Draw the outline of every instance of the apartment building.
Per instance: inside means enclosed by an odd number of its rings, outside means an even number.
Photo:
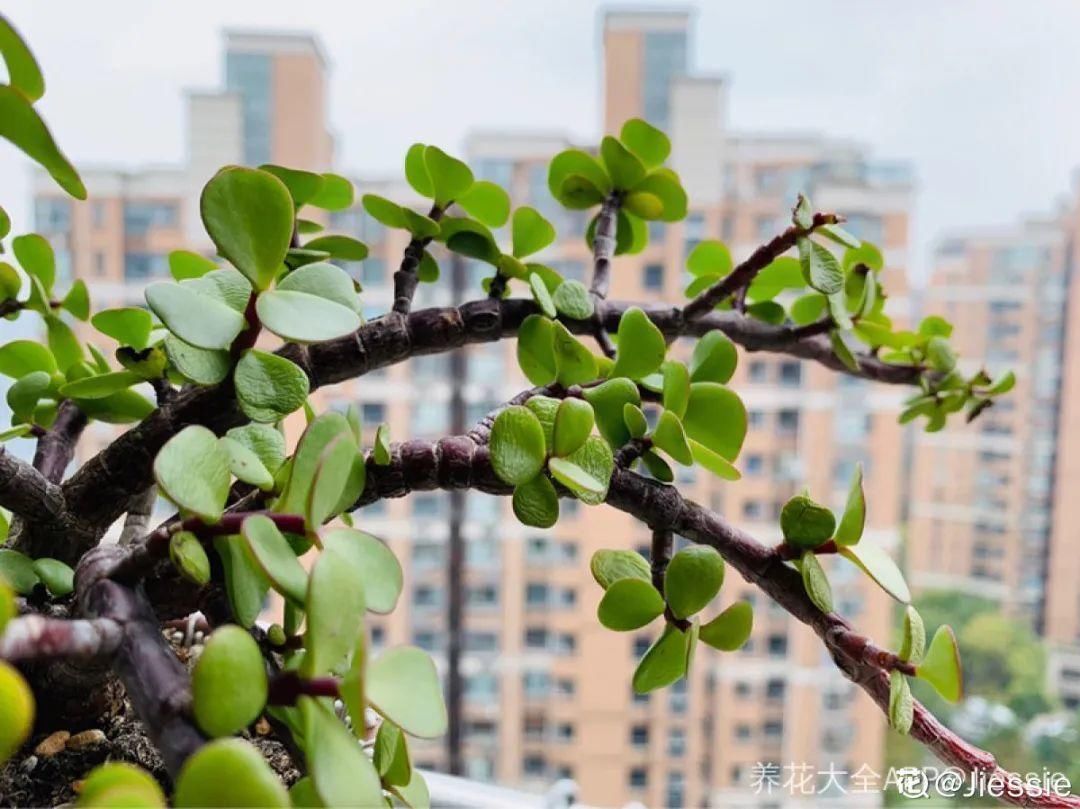
[[[954,322],[957,347],[965,357],[983,357],[991,375],[1012,369],[1017,375],[1016,389],[973,423],[915,439],[908,564],[913,587],[923,589],[952,589],[992,598],[1009,614],[1030,623],[1049,643],[1048,685],[1070,709],[1080,706],[1080,603],[1076,595],[1075,515],[1072,506],[1080,468],[1069,449],[1080,438],[1077,363],[1080,315],[1074,275],[1077,258],[1078,196],[1076,189],[1053,215],[1024,221],[1013,227],[953,234],[943,239],[936,253],[935,271],[925,295],[925,311],[946,315]]]
[[[731,572],[722,597],[754,600],[757,624],[751,642],[739,653],[700,652],[690,678],[652,696],[633,695],[630,676],[652,633],[614,634],[594,619],[600,592],[587,570],[590,554],[606,546],[648,548],[647,529],[611,509],[563,503],[563,520],[549,532],[522,527],[503,500],[470,493],[466,501],[465,774],[534,790],[571,777],[583,801],[596,805],[731,806],[815,805],[823,798],[754,783],[760,764],[794,765],[837,774],[814,783],[843,804],[847,777],[882,768],[885,721],[858,689],[838,675],[817,639]],[[616,260],[611,287],[614,299],[683,301],[685,255],[702,238],[722,238],[739,258],[786,226],[796,193],[807,192],[818,207],[848,214],[852,230],[885,248],[893,317],[906,318],[907,225],[912,182],[907,166],[875,162],[860,145],[817,135],[743,133],[730,127],[726,101],[728,80],[691,73],[692,17],[682,13],[611,12],[603,18],[603,131],[616,131],[626,117],[643,116],[672,133],[673,157],[691,196],[691,212],[684,222],[653,227],[646,252]],[[62,201],[43,181],[36,189],[38,227],[52,239],[68,272],[85,278],[98,305],[140,300],[144,282],[165,275],[167,252],[178,247],[207,249],[194,209],[198,188],[219,164],[274,162],[311,169],[329,168],[332,152],[322,107],[304,116],[288,114],[323,93],[325,60],[310,37],[232,33],[226,39],[225,92],[189,94],[189,157],[183,166],[128,174],[87,171],[91,202]],[[768,542],[779,541],[778,514],[785,500],[806,484],[817,498],[840,507],[856,462],[865,464],[869,515],[867,540],[897,547],[902,503],[900,391],[860,383],[794,359],[744,353],[733,385],[745,398],[751,421],[738,483],[722,483],[700,470],[679,470],[679,486]],[[428,649],[441,662],[447,636],[445,575],[448,499],[440,492],[371,505],[357,514],[359,524],[388,541],[405,567],[406,594],[394,614],[371,621],[373,645],[412,643]],[[463,150],[478,175],[507,187],[516,204],[532,204],[556,225],[561,238],[538,258],[573,278],[587,280],[590,258],[584,241],[585,215],[560,209],[547,191],[547,161],[570,142],[559,133],[513,134],[490,132],[471,134]],[[368,432],[387,421],[393,438],[440,436],[449,429],[450,377],[445,356],[419,358],[319,392],[324,406],[342,408],[359,401]],[[349,268],[364,285],[365,315],[385,313],[392,300],[392,274],[408,241],[404,232],[387,230],[357,208],[331,216],[332,229],[367,241],[371,257]],[[512,345],[470,346],[463,392],[471,421],[523,388]],[[883,643],[891,636],[891,602],[846,564],[828,564],[839,610]],[[417,201],[396,171],[392,179],[355,178],[358,188],[406,202]],[[450,304],[447,283],[420,285],[416,306]],[[420,765],[438,767],[446,760],[439,742],[414,747]],[[477,294],[486,268],[469,263],[469,294]],[[302,120],[310,131],[291,132]]]

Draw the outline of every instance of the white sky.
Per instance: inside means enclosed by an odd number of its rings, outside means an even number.
[[[594,137],[599,128],[599,2],[592,0],[199,0],[176,2],[135,0],[4,0],[4,11],[29,40],[46,72],[47,93],[40,105],[58,140],[76,164],[104,163],[134,166],[182,159],[182,88],[220,86],[222,26],[310,29],[320,35],[331,61],[331,117],[343,169],[384,173],[397,170],[408,144],[420,139],[455,149],[470,128],[562,130],[580,138]],[[878,157],[911,160],[918,176],[913,270],[924,272],[928,247],[938,233],[951,228],[1009,223],[1022,214],[1048,210],[1069,187],[1072,171],[1080,162],[1080,4],[1074,0],[910,0],[906,3],[858,0],[701,0],[691,58],[697,70],[731,78],[731,122],[739,130],[811,129],[864,141]],[[17,228],[27,226],[27,165],[9,144],[0,144],[0,201],[12,214]]]

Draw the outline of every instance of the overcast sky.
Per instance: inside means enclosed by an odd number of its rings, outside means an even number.
[[[343,169],[384,173],[396,170],[409,143],[420,139],[456,149],[469,128],[561,130],[591,140],[599,130],[599,3],[594,0],[204,0],[149,2],[145,0],[4,0],[4,11],[28,38],[46,72],[47,93],[40,105],[61,144],[76,164],[177,162],[183,155],[182,87],[219,87],[222,73],[220,29],[226,26],[309,29],[320,35],[332,63],[330,112]],[[692,59],[697,70],[729,76],[732,126],[741,130],[809,129],[864,141],[881,158],[910,160],[918,176],[913,265],[921,272],[933,237],[950,228],[1007,223],[1026,213],[1050,210],[1071,185],[1072,172],[1080,163],[1080,3],[1070,0],[912,0],[907,3],[837,0],[750,2],[703,0],[697,7]],[[8,144],[0,144],[0,201],[27,228],[27,166]]]

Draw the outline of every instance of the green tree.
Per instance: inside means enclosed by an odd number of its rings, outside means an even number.
[[[0,504],[13,513],[0,566],[0,760],[15,756],[31,734],[37,708],[39,732],[70,723],[79,701],[54,699],[61,690],[81,695],[85,712],[107,710],[108,679],[118,678],[169,773],[167,785],[124,763],[105,764],[87,777],[78,800],[86,806],[163,806],[167,786],[176,806],[427,805],[427,787],[409,759],[409,739],[442,735],[448,718],[433,662],[414,646],[367,653],[364,615],[393,611],[402,590],[402,569],[387,545],[363,530],[367,504],[424,490],[472,488],[512,498],[516,517],[530,526],[552,526],[566,497],[626,511],[653,530],[651,561],[622,546],[596,553],[590,567],[604,593],[597,619],[614,632],[650,628],[655,639],[632,676],[637,691],[659,689],[686,676],[699,642],[725,652],[743,645],[753,624],[747,602],[712,615],[728,563],[818,634],[839,669],[873,696],[893,726],[953,763],[978,768],[981,755],[934,727],[932,717],[912,697],[908,679],[924,680],[950,701],[961,696],[956,638],[946,625],[927,638],[922,618],[908,605],[898,651],[880,648],[834,612],[828,569],[851,563],[901,603],[911,600],[902,575],[885,551],[862,538],[866,507],[859,473],[839,515],[801,494],[783,507],[781,545],[769,548],[679,492],[671,465],[698,466],[724,480],[738,480],[737,460],[747,428],[746,410],[729,383],[742,348],[793,354],[844,374],[915,388],[902,419],[940,430],[952,412],[974,417],[1013,382],[959,371],[947,322],[930,317],[913,330],[897,329],[884,312],[881,252],[842,230],[842,217],[797,199],[789,226],[738,265],[719,241],[701,242],[686,259],[691,280],[685,305],[619,304],[606,300],[617,257],[644,249],[650,221],[677,222],[687,214],[687,197],[668,161],[669,138],[643,120],[632,120],[593,150],[571,149],[554,156],[549,171],[550,193],[566,208],[591,212],[584,237],[594,256],[589,285],[565,279],[539,258],[557,234],[549,221],[432,144],[414,144],[405,156],[404,173],[427,212],[368,194],[360,202],[371,217],[408,234],[389,313],[364,322],[356,283],[334,260],[364,260],[366,245],[341,235],[319,233],[309,209],[340,210],[354,205],[354,189],[345,178],[272,165],[222,168],[204,187],[199,209],[217,256],[178,251],[169,258],[173,281],[150,284],[143,308],[92,310],[85,284],[58,290],[54,256],[45,238],[25,233],[10,240],[15,263],[0,262],[0,317],[40,319],[47,341],[13,340],[0,347],[0,372],[11,378],[12,427],[1,437],[30,436],[38,442],[32,465],[0,451]],[[359,412],[316,414],[307,399],[314,389],[419,356],[515,337],[522,371],[533,385],[461,435],[394,442],[381,424],[373,446],[363,447]],[[45,84],[29,50],[8,22],[0,17],[0,47],[11,81],[0,88],[0,134],[46,168],[64,190],[81,199],[86,191],[36,111]],[[417,285],[437,282],[448,251],[490,266],[477,298],[453,307],[413,309]],[[202,610],[213,631],[191,673],[163,638],[160,622]],[[288,790],[257,750],[237,733],[264,718],[304,775]],[[132,425],[67,479],[63,475],[89,421]],[[145,532],[145,505],[156,489],[176,507],[176,516]],[[255,620],[271,589],[286,602],[284,623],[263,629]],[[112,358],[78,337],[72,321],[82,320],[116,343]],[[296,447],[286,446],[281,421],[302,411],[308,424]],[[125,543],[101,545],[105,529],[124,516]],[[694,344],[687,363],[670,346],[677,337]],[[366,708],[382,717],[374,738],[367,738]],[[96,661],[96,666],[48,666],[56,658]],[[673,555],[675,533],[694,543]],[[310,571],[297,557],[315,548]],[[340,697],[348,723],[331,705]]]

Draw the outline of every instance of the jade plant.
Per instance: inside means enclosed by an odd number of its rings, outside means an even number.
[[[428,805],[427,787],[410,758],[410,740],[444,734],[448,716],[434,662],[418,647],[368,648],[365,616],[394,610],[403,589],[403,571],[390,547],[366,530],[366,505],[418,491],[466,487],[509,498],[518,521],[541,529],[557,524],[564,499],[624,511],[652,530],[649,559],[616,538],[589,563],[601,589],[597,621],[612,632],[653,632],[631,681],[643,693],[685,678],[701,645],[725,654],[741,648],[753,632],[752,604],[722,595],[728,565],[814,631],[842,672],[870,694],[892,725],[957,767],[983,769],[988,756],[954,736],[911,696],[908,678],[922,678],[948,700],[960,699],[962,679],[954,634],[945,626],[929,641],[902,574],[884,548],[863,537],[867,507],[859,472],[838,515],[803,492],[783,506],[776,545],[755,539],[681,493],[674,467],[693,467],[735,486],[748,415],[731,382],[742,348],[790,354],[858,378],[915,390],[900,419],[940,430],[952,412],[976,417],[1014,382],[960,371],[947,322],[932,316],[908,331],[889,320],[881,251],[843,230],[841,214],[815,211],[806,195],[793,200],[792,223],[738,264],[721,241],[703,240],[685,258],[691,282],[678,306],[608,301],[617,257],[644,249],[651,221],[679,222],[689,207],[665,133],[634,119],[594,148],[568,149],[550,160],[549,191],[567,209],[591,212],[583,237],[594,256],[588,284],[563,278],[544,258],[558,234],[553,224],[437,146],[417,143],[405,154],[404,177],[425,203],[421,211],[353,188],[343,177],[280,166],[225,166],[204,184],[199,211],[215,252],[175,251],[168,260],[172,278],[146,286],[146,306],[93,310],[82,280],[60,289],[52,247],[38,234],[9,235],[10,219],[0,211],[0,317],[34,319],[46,340],[15,339],[0,345],[12,423],[0,436],[37,441],[32,463],[0,449],[0,702],[0,761],[14,757],[33,734],[60,726],[49,692],[62,681],[88,695],[118,677],[169,773],[161,782],[131,764],[108,762],[86,775],[78,801],[83,806],[247,806]],[[358,410],[317,413],[309,397],[317,388],[427,354],[513,338],[528,387],[461,435],[394,441],[383,423],[367,446]],[[57,146],[35,105],[45,90],[38,64],[13,27],[0,16],[0,47],[10,80],[0,87],[0,134],[40,164],[71,197],[87,197],[79,175]],[[315,212],[357,205],[386,226],[408,233],[389,312],[365,322],[358,285],[340,264],[365,260],[368,247],[349,236],[323,233]],[[891,652],[860,633],[836,612],[827,570],[850,562],[903,606],[903,647]],[[453,307],[415,309],[417,285],[440,283],[440,264],[456,253],[490,268],[474,299]],[[199,611],[210,632],[197,662],[185,667],[161,632],[162,622]],[[302,777],[287,788],[249,739],[254,725],[284,743]],[[88,422],[120,424],[118,437],[65,477]],[[176,509],[162,525],[146,527],[146,503],[157,493]],[[285,604],[280,625],[259,620],[271,591]],[[298,442],[288,443],[282,426],[289,417],[307,422]],[[102,545],[108,527],[124,518],[122,542]],[[49,668],[47,660],[68,658],[93,664]]]

